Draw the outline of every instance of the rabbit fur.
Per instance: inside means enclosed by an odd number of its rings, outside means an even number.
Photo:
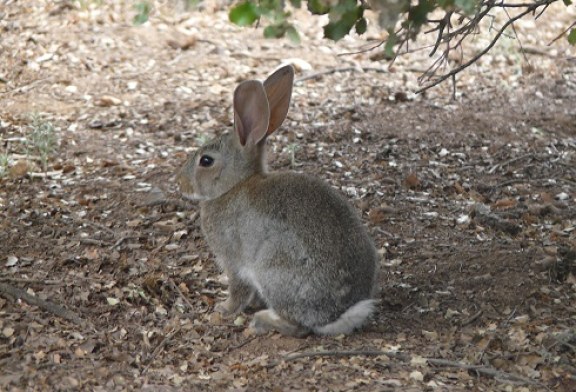
[[[362,325],[375,308],[374,296],[377,271],[377,255],[374,246],[357,214],[344,198],[331,186],[311,176],[289,172],[267,172],[264,151],[266,138],[281,125],[287,114],[291,96],[294,73],[292,66],[283,66],[263,82],[251,80],[240,83],[234,93],[234,132],[224,134],[212,140],[192,154],[180,171],[177,179],[184,197],[200,201],[201,227],[208,243],[229,280],[229,297],[215,309],[225,315],[234,315],[250,306],[265,306],[264,310],[255,313],[250,327],[258,333],[274,330],[286,335],[303,336],[312,333],[323,335],[347,334]]]

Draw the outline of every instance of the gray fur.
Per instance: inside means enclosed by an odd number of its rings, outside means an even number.
[[[200,200],[202,230],[220,265],[230,279],[229,298],[216,309],[225,314],[238,313],[254,302],[263,302],[268,309],[255,314],[251,326],[258,333],[275,330],[287,335],[303,336],[308,333],[327,334],[349,333],[362,324],[374,309],[373,295],[375,290],[377,270],[377,255],[372,242],[356,212],[338,192],[326,183],[307,175],[292,173],[266,173],[264,144],[266,136],[276,129],[268,129],[265,135],[260,121],[258,132],[250,133],[245,124],[258,123],[257,116],[268,116],[276,128],[281,124],[287,111],[293,78],[293,68],[284,67],[272,75],[263,86],[252,81],[243,83],[236,89],[234,106],[236,122],[242,121],[242,137],[235,133],[223,135],[198,150],[183,167],[178,177],[182,192],[190,197]],[[199,160],[204,155],[215,157],[212,167],[200,167]],[[268,93],[267,102],[259,102],[261,93],[259,85]],[[250,103],[245,107],[236,98],[250,96]],[[269,108],[269,102],[274,102],[274,106]]]

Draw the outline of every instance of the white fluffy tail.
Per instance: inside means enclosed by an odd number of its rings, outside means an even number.
[[[313,329],[316,334],[323,335],[330,335],[349,334],[355,329],[361,326],[374,311],[377,301],[373,299],[366,300],[363,300],[355,304],[349,308],[335,321],[329,324],[320,327],[316,327]]]

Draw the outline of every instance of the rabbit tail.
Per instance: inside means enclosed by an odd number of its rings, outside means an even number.
[[[314,327],[313,329],[316,334],[323,335],[330,335],[349,334],[355,329],[361,326],[374,311],[377,301],[373,299],[369,299],[367,300],[363,300],[355,304],[346,310],[336,321],[320,327]]]

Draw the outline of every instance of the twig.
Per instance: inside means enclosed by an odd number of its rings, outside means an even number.
[[[482,375],[490,377],[497,381],[503,380],[504,381],[510,381],[528,385],[537,385],[546,387],[545,385],[537,381],[514,374],[500,371],[490,367],[473,365],[443,359],[427,358],[426,361],[431,365],[442,367],[450,367],[459,368],[475,372]]]
[[[461,326],[466,326],[472,323],[478,319],[483,313],[482,309],[481,311],[480,309],[479,311],[467,319],[463,321],[462,320]]]
[[[353,71],[367,72],[369,71],[383,73],[388,73],[388,71],[382,68],[374,67],[344,67],[340,68],[335,68],[324,71],[319,72],[305,76],[296,79],[296,83],[299,83],[305,81],[319,78],[323,76],[333,74],[339,72],[355,72]]]
[[[430,56],[434,55],[440,45],[441,44],[443,35],[444,29],[450,26],[450,20],[453,13],[453,11],[448,11],[442,19],[438,21],[438,26],[435,28],[431,30],[426,32],[426,33],[430,33],[436,31],[438,31],[437,37],[435,43],[431,52],[430,51]]]
[[[23,88],[30,87],[30,90],[35,84],[39,84],[39,83],[49,79],[48,77],[44,77],[46,78],[42,78],[30,81],[27,83],[20,85],[14,87],[6,90],[0,91],[0,94],[5,94],[10,93],[14,91],[20,92]]]
[[[188,204],[179,200],[173,199],[161,199],[159,200],[155,200],[145,203],[144,206],[151,207],[158,206],[162,206],[162,207],[171,205],[183,210],[187,209],[188,205]]]
[[[381,46],[386,43],[386,40],[383,40],[378,43],[367,49],[351,52],[345,52],[337,54],[338,57],[360,54],[369,52],[380,47]]]
[[[161,244],[155,248],[151,251],[150,252],[150,257],[153,256],[155,256],[164,246],[170,242],[171,238],[172,237],[167,237],[163,240],[162,240]]]
[[[450,367],[459,368],[475,372],[482,375],[490,377],[498,381],[507,381],[516,382],[527,385],[537,385],[546,387],[545,385],[537,381],[514,374],[503,372],[490,367],[474,365],[444,359],[430,358],[425,358],[426,362],[430,365],[441,367]],[[307,352],[297,353],[284,357],[284,361],[291,361],[302,358],[325,357],[338,357],[361,356],[386,356],[397,359],[403,362],[407,362],[412,359],[408,354],[400,352],[395,352],[371,350],[354,350],[350,351],[329,351]]]
[[[297,353],[286,356],[284,359],[287,362],[302,358],[325,357],[338,357],[361,356],[389,356],[387,357],[398,359],[405,362],[410,360],[410,357],[406,354],[400,352],[390,351],[368,350],[353,350],[351,351],[328,351],[306,352]]]
[[[14,299],[21,299],[31,305],[36,306],[43,310],[53,314],[59,317],[72,322],[83,327],[88,325],[88,323],[77,315],[77,314],[58,305],[41,299],[28,293],[20,288],[13,286],[9,284],[0,282],[0,293],[6,297],[8,296]]]
[[[138,239],[138,237],[136,236],[124,236],[119,239],[111,246],[110,247],[111,250],[113,250],[119,246],[125,241],[129,239]]]
[[[548,185],[554,185],[548,181],[552,180],[562,182],[563,182],[576,188],[576,181],[571,180],[566,178],[539,178],[535,179],[525,178],[517,178],[502,182],[492,186],[494,188],[499,188],[507,186],[518,183],[522,183],[526,182],[533,183],[542,182],[544,183],[549,182]]]
[[[163,350],[166,345],[172,338],[176,333],[180,331],[180,328],[175,328],[167,334],[164,338],[155,348],[150,356],[148,356],[144,362],[146,364],[144,368],[142,370],[140,374],[142,375],[146,373],[152,362],[157,355]]]
[[[110,245],[107,242],[100,240],[88,238],[81,238],[80,240],[80,244],[81,243],[89,245],[104,246]]]
[[[194,306],[187,297],[186,297],[175,283],[172,278],[168,278],[168,282],[172,289],[178,293],[178,294],[186,304],[187,304],[191,311],[195,310],[194,309]]]
[[[100,229],[109,233],[115,236],[115,231],[109,228],[104,225],[88,220],[84,219],[80,221],[80,222]]]
[[[570,343],[572,340],[576,340],[576,329],[570,330],[560,333],[552,338],[555,339],[554,343],[546,347],[546,350],[549,351],[554,347],[558,345],[567,347],[571,349],[576,354],[576,347]]]
[[[36,284],[53,285],[63,286],[68,284],[59,280],[45,280],[37,279],[17,278],[1,276],[0,277],[0,281],[6,281],[14,283]]]
[[[497,164],[492,167],[488,171],[489,174],[493,174],[496,170],[500,168],[508,165],[517,161],[532,157],[535,155],[531,153],[528,153],[508,160]]]
[[[230,346],[226,351],[228,353],[232,351],[236,350],[242,347],[243,347],[261,336],[257,335],[255,335],[234,346]]]
[[[551,41],[546,45],[549,46],[550,46],[555,42],[562,37],[570,30],[574,27],[576,26],[576,21],[574,22],[564,30],[556,37]]]

